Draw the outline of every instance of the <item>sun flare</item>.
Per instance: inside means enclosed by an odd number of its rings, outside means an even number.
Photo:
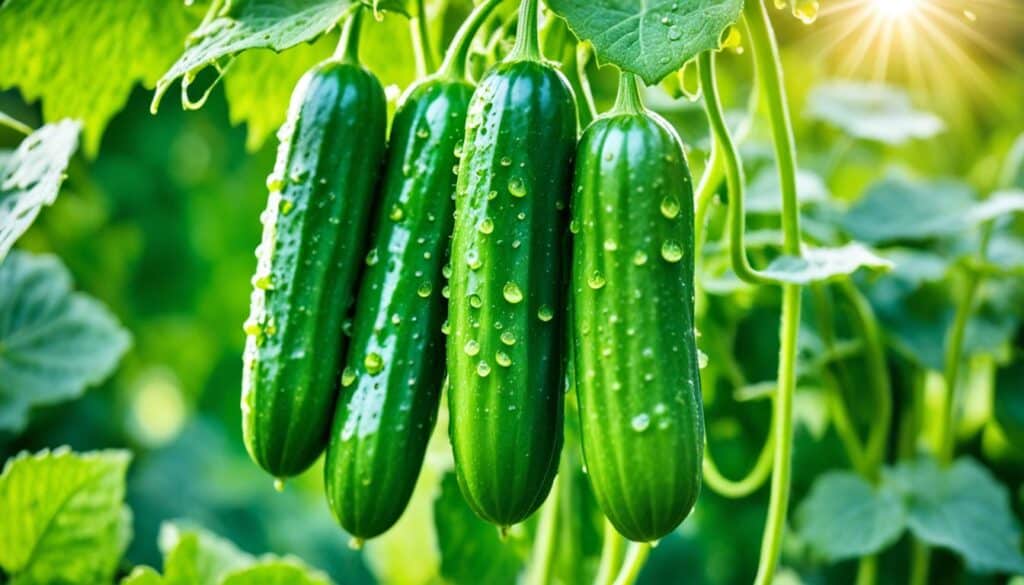
[[[883,16],[890,19],[896,19],[905,17],[918,9],[919,0],[874,0],[874,8]]]

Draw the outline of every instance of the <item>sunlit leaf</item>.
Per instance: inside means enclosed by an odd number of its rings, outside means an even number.
[[[807,540],[813,548],[827,560],[833,562],[873,554],[886,548],[897,540],[906,528],[906,510],[898,494],[885,486],[876,488],[852,472],[831,472],[817,478],[809,494],[797,510],[797,521],[801,536]]]
[[[0,565],[18,583],[56,583],[85,584],[109,582],[126,545],[131,526],[130,515],[123,506],[125,473],[131,456],[125,451],[103,451],[79,454],[61,448],[34,454],[24,453],[8,461],[0,478]]]
[[[896,145],[902,144],[912,139],[924,139],[933,137],[943,131],[945,126],[941,119],[929,112],[915,109],[908,94],[899,88],[883,84],[845,81],[835,81],[817,86],[808,99],[808,116],[828,122],[853,137]]]
[[[192,33],[189,44],[185,51],[157,83],[152,106],[156,110],[163,95],[175,80],[184,77],[185,81],[190,81],[201,70],[212,64],[223,69],[234,56],[249,49],[266,48],[279,52],[304,42],[312,41],[333,27],[351,6],[349,0],[234,0],[226,13],[219,15]]]
[[[161,526],[159,538],[160,548],[164,555],[164,566],[165,578],[171,582],[194,583],[219,583],[230,573],[250,565],[254,561],[252,556],[240,550],[232,543],[201,528],[181,525],[173,523],[166,523]]]
[[[28,412],[34,406],[56,403],[78,397],[88,385],[98,383],[110,374],[130,344],[130,336],[104,306],[84,294],[72,292],[70,274],[54,256],[36,256],[15,250],[0,267],[0,430],[17,431],[24,426]]]
[[[841,276],[849,275],[862,268],[880,269],[885,270],[892,267],[892,263],[860,244],[851,243],[839,248],[807,248],[800,257],[782,256],[772,261],[764,271],[765,276],[783,282],[795,284],[806,284],[825,281]]]
[[[947,180],[929,181],[915,181],[895,174],[872,185],[858,202],[854,204],[841,220],[842,226],[857,239],[872,244],[900,241],[913,241],[958,234],[971,224],[967,217],[975,202],[974,190],[964,184]]]
[[[782,204],[782,197],[778,174],[772,167],[759,172],[747,188],[748,195],[745,201],[745,210],[749,213],[777,214],[781,212]],[[824,202],[830,198],[830,193],[823,179],[817,174],[812,171],[800,169],[797,174],[797,191],[800,204],[805,205]]]
[[[0,261],[1,263],[13,244],[32,224],[42,207],[50,205],[55,201],[65,176],[65,172],[72,156],[77,149],[81,125],[76,121],[65,120],[52,124],[46,125],[25,138],[11,156],[0,161]]]
[[[219,585],[327,585],[332,582],[326,575],[309,567],[295,559],[277,559],[269,558],[259,562],[253,566],[230,573],[221,581]]]
[[[742,0],[656,0],[638,3],[632,0],[550,0],[546,3],[555,12],[564,18],[575,35],[593,45],[599,62],[610,62],[620,68],[638,74],[648,85],[655,84],[701,52],[718,48],[721,33],[739,18],[743,4]]]
[[[886,473],[884,482],[903,495],[908,507],[908,524],[912,532],[924,542],[934,546],[949,548],[963,556],[969,568],[982,573],[995,572],[1024,573],[1024,557],[1020,550],[1020,526],[1013,513],[1007,489],[998,483],[986,469],[972,459],[962,458],[950,467],[941,467],[930,458],[901,464]]]
[[[96,155],[103,132],[111,118],[124,107],[133,88],[140,83],[150,88],[181,50],[183,40],[198,21],[199,13],[179,1],[145,1],[84,2],[80,0],[9,0],[0,4],[0,91],[16,87],[28,101],[42,100],[43,119],[51,123],[69,117],[83,123],[83,147],[87,155]]]

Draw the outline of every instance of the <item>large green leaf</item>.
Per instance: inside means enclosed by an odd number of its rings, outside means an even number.
[[[36,256],[15,250],[0,267],[0,430],[17,431],[25,425],[28,412],[34,406],[56,403],[78,397],[88,385],[98,383],[110,374],[130,344],[130,337],[105,307],[87,295],[72,292],[70,275],[57,258],[52,256]]]
[[[125,104],[133,87],[139,82],[150,87],[180,52],[183,40],[196,23],[198,14],[179,1],[9,0],[0,4],[0,90],[17,87],[28,101],[41,99],[44,120],[52,122],[66,118],[80,119],[84,127],[84,150],[91,156],[97,152],[102,134],[108,122]]]
[[[934,460],[924,459],[901,464],[884,474],[884,482],[903,495],[908,505],[908,525],[915,535],[928,544],[949,548],[963,556],[969,568],[977,572],[1024,573],[1024,557],[1020,549],[1020,527],[1012,511],[1007,489],[998,483],[986,469],[972,459],[962,458],[950,467],[940,467]]]
[[[906,510],[898,494],[885,487],[876,488],[860,477],[850,472],[832,472],[820,476],[815,482],[809,494],[797,510],[797,521],[801,535],[827,560],[836,561],[868,555],[881,551],[896,541],[906,528]]]
[[[42,207],[51,205],[56,199],[71,157],[77,149],[81,127],[79,123],[71,120],[63,120],[52,124],[46,125],[25,138],[11,156],[0,160],[0,263],[4,259],[13,244],[32,224]]]
[[[221,585],[328,585],[332,582],[327,576],[308,567],[296,559],[279,559],[269,558],[249,567],[232,573],[221,581]]]
[[[189,44],[182,55],[157,82],[152,107],[155,112],[163,95],[175,80],[183,78],[183,103],[190,83],[197,73],[208,66],[215,66],[222,72],[235,56],[249,49],[266,48],[279,52],[304,42],[310,42],[333,27],[352,4],[349,0],[236,0],[229,3],[224,11],[192,33]]]
[[[130,535],[130,517],[123,506],[125,473],[131,456],[126,451],[104,451],[80,454],[63,448],[31,455],[24,453],[8,461],[0,479],[0,565],[13,579],[14,584],[40,584],[61,583],[90,585],[109,581]]]
[[[853,137],[896,145],[902,144],[912,139],[923,139],[930,138],[943,131],[945,126],[941,119],[930,112],[915,109],[908,94],[900,88],[884,84],[843,81],[835,81],[820,85],[809,95],[808,112],[810,117],[825,121],[841,129]]]
[[[765,276],[783,282],[802,285],[829,280],[842,276],[850,275],[862,268],[886,270],[892,267],[891,262],[879,256],[861,244],[851,243],[839,248],[807,248],[800,257],[790,256],[782,256],[772,261],[764,271]]]
[[[240,550],[232,543],[212,533],[197,527],[185,526],[173,523],[166,523],[160,527],[159,545],[164,555],[164,565],[165,581],[169,583],[194,583],[202,585],[214,585],[220,583],[231,572],[248,566],[254,561],[252,556]]]
[[[722,32],[739,18],[743,4],[742,0],[651,0],[640,2],[633,0],[548,0],[547,5],[566,21],[577,38],[592,43],[599,62],[609,62],[624,70],[637,74],[648,84],[654,84],[681,67],[700,52],[718,48]]]
[[[969,225],[965,220],[975,201],[975,194],[967,184],[947,180],[929,181],[915,181],[900,175],[892,175],[872,185],[858,202],[854,204],[841,220],[842,226],[856,239],[873,244],[901,241],[915,241],[958,234]]]

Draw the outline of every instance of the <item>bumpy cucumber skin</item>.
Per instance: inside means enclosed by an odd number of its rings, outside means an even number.
[[[463,158],[459,173],[451,260],[450,331],[448,346],[450,433],[460,487],[471,508],[482,518],[505,527],[519,522],[536,510],[545,499],[557,469],[562,440],[564,353],[564,304],[568,262],[567,209],[577,128],[574,98],[562,74],[539,62],[514,61],[497,65],[481,80],[470,105]]]
[[[381,205],[357,301],[352,340],[342,380],[342,396],[338,404],[326,457],[325,484],[329,505],[342,527],[355,537],[366,539],[381,535],[399,519],[413,491],[436,418],[443,381],[445,338],[441,329],[447,313],[443,272],[453,223],[456,153],[461,146],[472,86],[462,81],[429,80],[411,90],[395,115],[380,196]]]
[[[286,122],[279,133],[280,141],[274,172],[268,180],[268,205],[261,218],[264,226],[246,331],[241,402],[244,443],[253,460],[277,478],[291,477],[311,466],[326,445],[337,392],[343,344],[342,324],[352,301],[365,254],[367,225],[373,205],[375,181],[384,156],[386,125],[386,99],[378,79],[358,65],[328,61],[313,68],[299,81],[293,94]]]
[[[649,113],[642,115],[619,114],[599,118],[584,133],[578,148],[573,197],[572,326],[575,382],[578,394],[584,453],[590,479],[601,509],[620,533],[633,541],[652,542],[673,531],[691,511],[700,490],[704,427],[694,323],[694,218],[692,182],[678,136],[664,121]]]

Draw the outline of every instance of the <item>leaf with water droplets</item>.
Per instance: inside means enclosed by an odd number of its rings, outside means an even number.
[[[702,51],[717,49],[724,30],[738,20],[743,4],[742,0],[654,0],[647,2],[636,2],[629,0],[551,0],[547,3],[553,11],[564,18],[577,37],[591,43],[594,47],[599,63],[610,62],[622,69],[638,74],[647,84],[654,84],[677,70]]]

